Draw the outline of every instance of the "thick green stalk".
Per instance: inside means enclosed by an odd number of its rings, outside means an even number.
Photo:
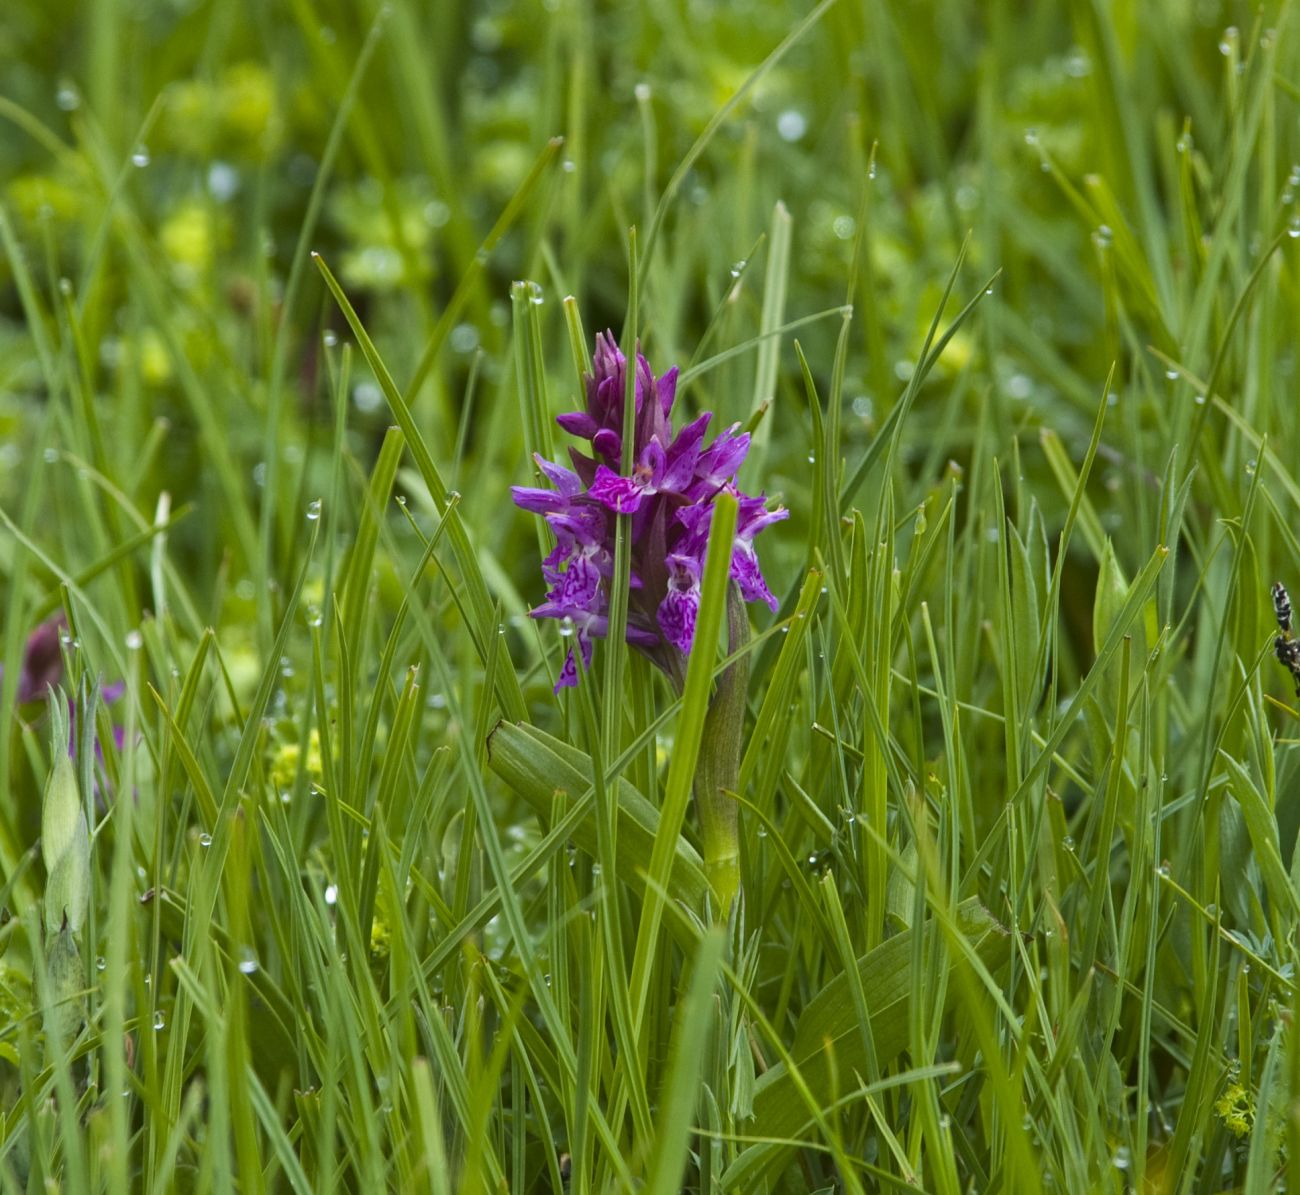
[[[749,654],[734,661],[719,678],[704,726],[694,784],[694,792],[701,831],[705,871],[718,903],[719,913],[724,920],[740,888],[738,804],[733,794],[738,790],[742,736],[749,676]],[[727,601],[728,652],[733,655],[749,642],[750,631],[745,604],[734,582],[729,584]]]

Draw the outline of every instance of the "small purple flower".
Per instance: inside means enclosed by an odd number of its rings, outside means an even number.
[[[18,704],[26,704],[45,699],[63,678],[62,639],[68,623],[61,612],[39,625],[30,633],[26,642],[16,697]],[[124,681],[100,686],[100,696],[107,705],[119,700],[125,691]],[[74,700],[68,698],[69,728],[68,755],[75,755],[76,731],[76,712]],[[125,728],[113,723],[111,731],[114,744],[119,753],[125,746]],[[104,764],[103,749],[97,736],[94,742],[94,752],[101,769]],[[4,668],[0,665],[0,679]]]
[[[67,623],[61,612],[36,627],[27,637],[15,700],[21,705],[44,698],[48,688],[59,684],[63,671],[60,638]],[[3,666],[0,664],[0,678],[3,678]]]
[[[740,507],[729,572],[745,599],[778,607],[760,571],[752,540],[765,527],[789,515],[784,508],[768,511],[765,499],[738,492],[734,478],[748,451],[750,437],[733,424],[705,447],[704,440],[712,415],[706,412],[674,433],[670,418],[676,395],[677,368],[656,379],[640,352],[636,361],[632,475],[621,474],[626,361],[610,332],[597,335],[592,373],[585,378],[586,409],[558,416],[559,426],[590,445],[590,453],[570,448],[572,469],[534,458],[553,488],[512,487],[514,501],[521,508],[544,516],[556,537],[556,546],[541,564],[549,589],[544,602],[530,612],[534,618],[569,619],[584,668],[590,666],[594,640],[606,636],[616,520],[610,515],[631,514],[632,554],[627,640],[673,678],[682,677],[681,661],[693,643],[713,501],[724,489],[736,496]],[[577,684],[579,672],[577,655],[570,649],[555,689]]]

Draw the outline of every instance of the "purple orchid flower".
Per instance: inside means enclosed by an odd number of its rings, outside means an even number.
[[[26,704],[45,699],[63,678],[64,671],[61,644],[67,625],[63,612],[59,613],[38,625],[29,635],[25,647],[16,696],[17,703]],[[125,683],[120,682],[100,685],[100,695],[105,704],[111,705],[125,693]],[[76,727],[75,702],[68,698],[69,730],[68,755],[75,755]],[[120,753],[125,744],[125,727],[113,723],[111,730],[114,745]],[[102,769],[105,763],[101,744],[97,736],[93,743],[97,764]],[[0,664],[0,679],[4,667]]]
[[[63,664],[60,648],[60,637],[67,623],[62,612],[40,624],[29,634],[25,646],[16,695],[17,704],[26,704],[43,698],[49,686],[57,685],[62,676]],[[3,665],[0,665],[0,678],[3,678]]]
[[[578,684],[577,650],[586,669],[591,663],[594,639],[606,637],[616,521],[610,515],[631,514],[632,554],[627,640],[679,683],[684,674],[683,661],[693,643],[713,501],[724,489],[737,497],[740,507],[729,572],[745,599],[778,606],[762,575],[752,541],[763,528],[789,516],[785,508],[767,509],[765,497],[744,495],[735,487],[735,476],[748,451],[750,437],[735,425],[721,432],[706,448],[704,440],[712,415],[706,412],[674,433],[670,418],[676,395],[677,368],[656,379],[643,355],[636,354],[632,476],[621,475],[626,361],[610,332],[597,335],[592,374],[585,376],[586,409],[558,416],[559,426],[590,444],[590,453],[570,448],[572,469],[537,458],[536,464],[553,488],[512,487],[514,501],[521,508],[544,516],[556,537],[556,547],[542,562],[543,575],[549,587],[545,601],[530,612],[534,618],[569,619],[576,643],[567,656],[555,690]]]

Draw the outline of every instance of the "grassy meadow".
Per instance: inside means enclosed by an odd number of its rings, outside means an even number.
[[[0,1191],[861,1193],[1300,1192],[1300,751],[1300,646],[1279,633],[1272,584],[1300,588],[1300,23],[1289,2],[847,0],[758,2],[303,0],[12,0],[0,12]],[[704,566],[694,648],[673,677],[611,633],[576,686],[555,691],[574,626],[536,617],[552,533],[510,497],[575,442],[553,418],[581,406],[596,332],[607,330],[660,374],[679,366],[676,416],[750,431],[739,486],[789,510],[754,545],[778,608],[748,605],[748,631],[727,623],[727,572]],[[693,792],[730,751],[718,790],[738,817],[735,901]],[[633,515],[611,516],[610,625],[629,615]]]

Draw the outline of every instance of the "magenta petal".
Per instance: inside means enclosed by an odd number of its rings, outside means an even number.
[[[780,604],[768,588],[763,577],[752,545],[744,541],[737,541],[733,553],[730,569],[730,575],[737,583],[746,601],[764,601],[774,613]]]
[[[640,507],[643,488],[634,479],[622,477],[603,465],[598,467],[595,479],[588,492],[590,496],[617,513],[633,513]]]
[[[567,499],[553,491],[534,487],[512,486],[511,490],[513,502],[522,509],[539,514],[545,514],[562,510],[567,504]]]
[[[666,639],[681,652],[689,653],[693,642],[699,601],[699,590],[672,590],[666,595],[657,612],[657,621]]]
[[[675,365],[659,378],[657,383],[658,395],[661,410],[665,418],[669,416],[674,405],[676,388],[679,372]]]
[[[557,695],[562,688],[576,687],[578,683],[578,673],[576,661],[573,651],[571,649],[567,654],[558,679],[554,687],[554,691]]]
[[[539,468],[560,494],[566,498],[574,497],[581,492],[583,488],[581,480],[575,472],[560,465],[547,461],[538,455],[534,454],[534,460]]]
[[[592,441],[594,449],[608,459],[614,461],[620,461],[622,450],[622,440],[618,432],[605,428],[598,431],[594,436]]]
[[[569,412],[557,416],[556,421],[563,429],[573,435],[589,440],[597,433],[598,425],[591,415],[586,412]]]

